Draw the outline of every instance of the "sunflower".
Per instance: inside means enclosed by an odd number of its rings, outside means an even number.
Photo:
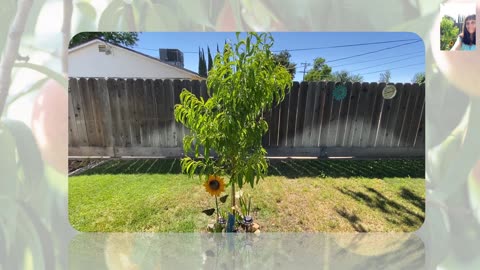
[[[220,177],[215,175],[210,175],[208,181],[205,182],[204,185],[207,192],[210,193],[211,196],[218,196],[223,192],[225,191],[225,184],[223,178]]]

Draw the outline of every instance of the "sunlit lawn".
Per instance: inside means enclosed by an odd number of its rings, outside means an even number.
[[[244,193],[252,195],[255,221],[261,225],[261,231],[275,232],[308,231],[328,231],[333,232],[356,231],[415,231],[422,225],[424,217],[424,200],[425,188],[423,160],[398,160],[376,161],[354,160],[271,160],[269,175],[252,190],[248,187],[244,188]],[[97,231],[202,232],[206,231],[206,225],[213,219],[200,212],[205,209],[214,207],[215,200],[205,191],[198,178],[191,179],[181,174],[178,160],[149,159],[151,160],[112,160],[87,171],[81,175],[69,177],[69,215],[72,226],[80,231]],[[230,201],[221,206],[226,210]]]

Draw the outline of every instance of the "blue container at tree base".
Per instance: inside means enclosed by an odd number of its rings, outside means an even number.
[[[235,219],[235,215],[234,215],[230,213],[229,212],[228,217],[226,231],[227,232],[234,232]]]
[[[243,220],[244,225],[249,226],[253,224],[253,218],[250,216],[245,216]]]

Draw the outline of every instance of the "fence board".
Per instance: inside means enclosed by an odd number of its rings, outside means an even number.
[[[409,91],[410,85],[406,83],[403,87],[403,90],[401,95],[401,99],[399,99],[399,109],[397,115],[397,120],[393,129],[392,144],[389,146],[394,147],[398,147],[400,143],[401,136],[402,126],[404,123],[407,108],[409,97],[410,99],[410,89]]]
[[[350,107],[350,102],[352,91],[352,83],[348,81],[345,85],[346,89],[346,94],[345,98],[341,100],[341,107],[339,116],[339,120],[337,129],[337,133],[336,146],[339,147],[344,146],[346,142],[345,138],[347,133],[348,123],[348,114]]]
[[[134,90],[133,88],[134,97],[133,102],[134,100],[135,114],[135,120],[137,121],[138,129],[138,133],[136,139],[137,146],[142,146],[143,144],[148,145],[148,137],[146,134],[145,120],[145,116],[144,91],[144,84],[140,79],[135,79],[133,83]]]
[[[405,84],[405,88],[407,96],[408,96],[408,100],[406,100],[404,115],[401,127],[399,132],[399,136],[398,146],[401,147],[406,145],[406,140],[408,135],[408,131],[409,125],[412,115],[412,111],[415,105],[418,95],[417,97],[416,92],[415,90],[411,84]]]
[[[294,140],[293,146],[302,146],[303,134],[305,130],[304,123],[305,125],[305,117],[307,114],[311,114],[311,108],[307,108],[306,103],[307,103],[308,87],[308,82],[302,82],[299,89],[298,98],[296,108],[296,114]]]
[[[306,92],[307,92],[305,104],[305,108],[304,119],[303,124],[302,139],[299,145],[304,146],[317,146],[312,143],[311,136],[312,138],[312,132],[316,132],[313,127],[313,117],[315,113],[314,111],[315,107],[315,96],[316,94],[315,83],[306,83]]]
[[[68,141],[69,145],[78,145],[80,144],[78,136],[79,132],[77,128],[75,113],[75,108],[73,104],[72,97],[72,90],[71,86],[72,82],[70,81],[69,80],[68,91],[69,95],[68,96],[68,110],[69,116],[68,114],[69,134],[69,139]]]
[[[121,115],[124,137],[124,144],[121,144],[127,147],[131,147],[133,144],[133,136],[134,136],[133,132],[132,123],[134,121],[132,113],[134,111],[130,109],[132,97],[131,91],[127,84],[127,80],[119,79],[117,83],[119,87],[118,96]]]
[[[101,122],[102,115],[101,114],[101,106],[104,105],[99,103],[100,99],[98,93],[99,93],[98,86],[98,80],[90,77],[87,81],[86,99],[89,100],[90,107],[92,114],[91,113],[92,119],[92,123],[95,128],[94,132],[96,137],[96,146],[102,147],[105,146],[104,138],[103,133],[103,128]]]
[[[172,146],[181,147],[183,144],[183,139],[184,135],[183,130],[183,125],[180,123],[173,120],[175,125],[174,127],[175,131],[174,132],[175,136],[174,141],[175,144]],[[181,84],[180,80],[176,79],[175,81],[174,79],[174,101],[172,109],[172,116],[174,113],[174,107],[175,105],[180,103]]]
[[[294,84],[292,87],[291,91],[287,94],[281,104],[280,109],[279,127],[278,146],[286,146],[287,144],[287,137],[288,117],[288,111],[290,99],[293,89],[299,84]]]
[[[418,129],[419,125],[422,117],[423,117],[422,112],[423,106],[424,108],[425,98],[424,91],[421,90],[417,83],[412,86],[416,95],[416,101],[414,107],[412,107],[411,118],[409,118],[408,132],[406,132],[407,136],[406,139],[404,147],[405,146],[414,146],[416,135],[417,137]]]
[[[293,155],[306,154],[325,155],[361,153],[361,149],[365,149],[364,156],[408,156],[410,151],[416,155],[424,152],[425,106],[425,97],[424,86],[405,84],[396,84],[397,93],[394,99],[384,100],[382,96],[382,90],[385,84],[369,83],[346,83],[347,95],[342,101],[334,100],[335,83],[329,82],[299,83],[295,82],[291,90],[280,104],[269,111],[265,111],[263,115],[269,126],[269,130],[262,139],[263,144],[269,154]],[[85,156],[146,156],[181,155],[184,135],[189,133],[188,129],[174,120],[174,106],[180,101],[179,96],[183,88],[190,90],[198,97],[208,98],[205,81],[135,79],[104,79],[70,78],[69,83],[69,154]],[[373,148],[381,152],[375,154]]]
[[[345,138],[344,147],[352,147],[356,129],[358,131],[357,125],[358,121],[358,116],[357,118],[359,100],[360,94],[362,90],[362,84],[358,82],[352,84],[352,88],[350,96],[349,107],[348,111],[346,128],[345,133]]]
[[[122,126],[121,113],[121,109],[119,103],[119,94],[120,88],[116,86],[116,80],[111,78],[107,80],[106,84],[110,106],[109,110],[111,115],[111,119],[112,123],[111,122],[112,131],[111,131],[113,139],[112,145],[113,147],[117,146],[124,145],[124,130]]]
[[[288,108],[288,118],[287,135],[287,139],[286,146],[294,147],[295,134],[296,120],[297,105],[298,97],[300,90],[300,84],[296,81],[293,86],[291,91],[290,100]]]
[[[383,103],[379,117],[377,131],[375,139],[373,146],[385,146],[386,132],[391,111],[393,100],[391,99],[384,99],[382,95]],[[379,90],[383,93],[383,87]],[[397,88],[398,84],[397,86],[394,86]]]
[[[164,99],[165,97],[165,107],[166,133],[166,147],[173,147],[176,145],[176,141],[175,124],[173,112],[174,108],[174,95],[173,82],[170,80],[164,80],[163,83],[165,94]]]
[[[160,147],[162,146],[160,142],[161,141],[162,131],[159,124],[160,122],[160,108],[159,106],[157,97],[158,93],[158,85],[157,85],[155,80],[152,80],[151,83],[150,87],[151,87],[150,97],[152,101],[152,110],[153,112],[151,124],[153,131],[153,137],[152,146],[156,147]]]
[[[418,127],[417,132],[417,134],[414,143],[414,147],[424,149],[425,147],[425,103],[423,103],[423,105],[420,118],[421,120]]]
[[[361,141],[363,134],[364,118],[368,113],[368,108],[369,104],[368,100],[369,84],[367,83],[362,83],[359,90],[358,102],[356,111],[354,124],[355,126],[352,139],[352,146],[361,145]]]
[[[334,92],[336,85],[334,82],[328,82],[327,85],[328,92],[330,93],[330,100],[331,104],[330,111],[330,116],[328,120],[328,135],[326,141],[326,146],[327,146],[331,147],[336,145],[337,129],[338,125],[338,121],[340,109],[341,102],[340,101],[335,99]]]
[[[370,146],[370,136],[372,133],[372,119],[375,109],[376,111],[377,106],[376,104],[378,100],[379,94],[377,90],[378,86],[378,83],[372,83],[368,85],[366,101],[362,101],[362,106],[364,103],[366,107],[363,116],[363,121],[361,135],[359,142],[359,146],[365,147]]]
[[[274,106],[271,112],[269,127],[269,146],[278,146],[279,144],[279,139],[278,141],[279,135],[279,127],[280,111],[281,103],[279,104]]]
[[[81,97],[79,87],[79,80],[73,78],[70,82],[72,98],[72,104],[74,108],[75,117],[75,121],[77,126],[79,141],[80,146],[88,146],[89,144],[88,137],[86,129],[86,123],[83,111],[84,111],[83,104],[83,100]]]
[[[134,79],[127,79],[125,82],[125,87],[124,91],[126,98],[124,102],[124,106],[128,109],[125,111],[125,118],[128,114],[129,121],[128,121],[130,137],[129,136],[131,146],[138,146],[140,143],[140,127],[137,115],[136,106],[136,94],[134,88]]]
[[[167,134],[167,113],[168,107],[166,103],[166,97],[164,85],[163,80],[155,80],[154,83],[155,102],[157,105],[157,123],[159,130],[160,128],[159,135],[159,146],[163,147],[168,145],[167,140],[168,135]]]
[[[390,113],[388,117],[387,124],[385,132],[385,136],[384,141],[382,145],[386,147],[390,147],[393,146],[392,141],[393,143],[395,137],[394,130],[397,123],[398,118],[400,109],[401,102],[404,92],[403,84],[398,84],[395,85],[397,91],[395,95],[392,100],[391,98],[392,103],[390,105]]]
[[[111,151],[110,155],[114,155],[113,154],[114,137],[112,133],[113,127],[112,115],[110,111],[111,107],[108,88],[107,81],[102,79],[98,81],[98,86],[96,90],[93,94],[98,94],[99,99],[94,96],[94,100],[97,101],[97,105],[96,109],[99,116],[99,120],[97,124],[101,130],[101,134],[103,134],[103,146],[107,147],[108,150]]]
[[[375,146],[376,141],[378,136],[378,132],[380,127],[382,111],[385,103],[385,99],[383,98],[382,93],[383,88],[386,86],[386,83],[380,83],[376,85],[375,90],[375,99],[374,108],[372,114],[366,119],[371,119],[370,127],[369,129],[370,133],[368,137],[368,141],[367,145],[372,147]]]
[[[93,113],[93,105],[92,101],[88,98],[88,88],[87,79],[82,78],[78,81],[79,91],[79,102],[82,109],[84,118],[86,131],[88,139],[88,146],[99,146],[98,139],[96,132],[95,121]]]
[[[321,144],[322,133],[324,133],[323,128],[323,124],[324,110],[326,102],[327,94],[326,87],[326,83],[324,82],[319,82],[317,88],[318,86],[318,90],[317,90],[319,98],[316,103],[315,108],[315,114],[313,122],[316,127],[317,135],[313,137],[316,141],[316,146],[320,146]]]
[[[145,109],[144,107],[145,113],[145,127],[146,133],[148,140],[147,146],[152,147],[155,145],[155,141],[157,140],[155,132],[155,126],[154,124],[156,115],[155,112],[155,106],[152,91],[153,93],[153,84],[151,79],[146,79],[144,86],[144,101]],[[146,144],[141,144],[144,145]]]
[[[325,98],[322,116],[322,128],[319,146],[327,146],[327,141],[329,133],[330,125],[331,110],[333,101],[333,94],[331,86],[334,84],[332,83],[326,83],[325,86]]]

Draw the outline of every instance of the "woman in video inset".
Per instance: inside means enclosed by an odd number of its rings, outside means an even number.
[[[457,50],[466,51],[475,50],[476,48],[476,15],[474,14],[466,17],[463,26],[463,32],[459,34],[457,40],[451,49],[451,51]]]

